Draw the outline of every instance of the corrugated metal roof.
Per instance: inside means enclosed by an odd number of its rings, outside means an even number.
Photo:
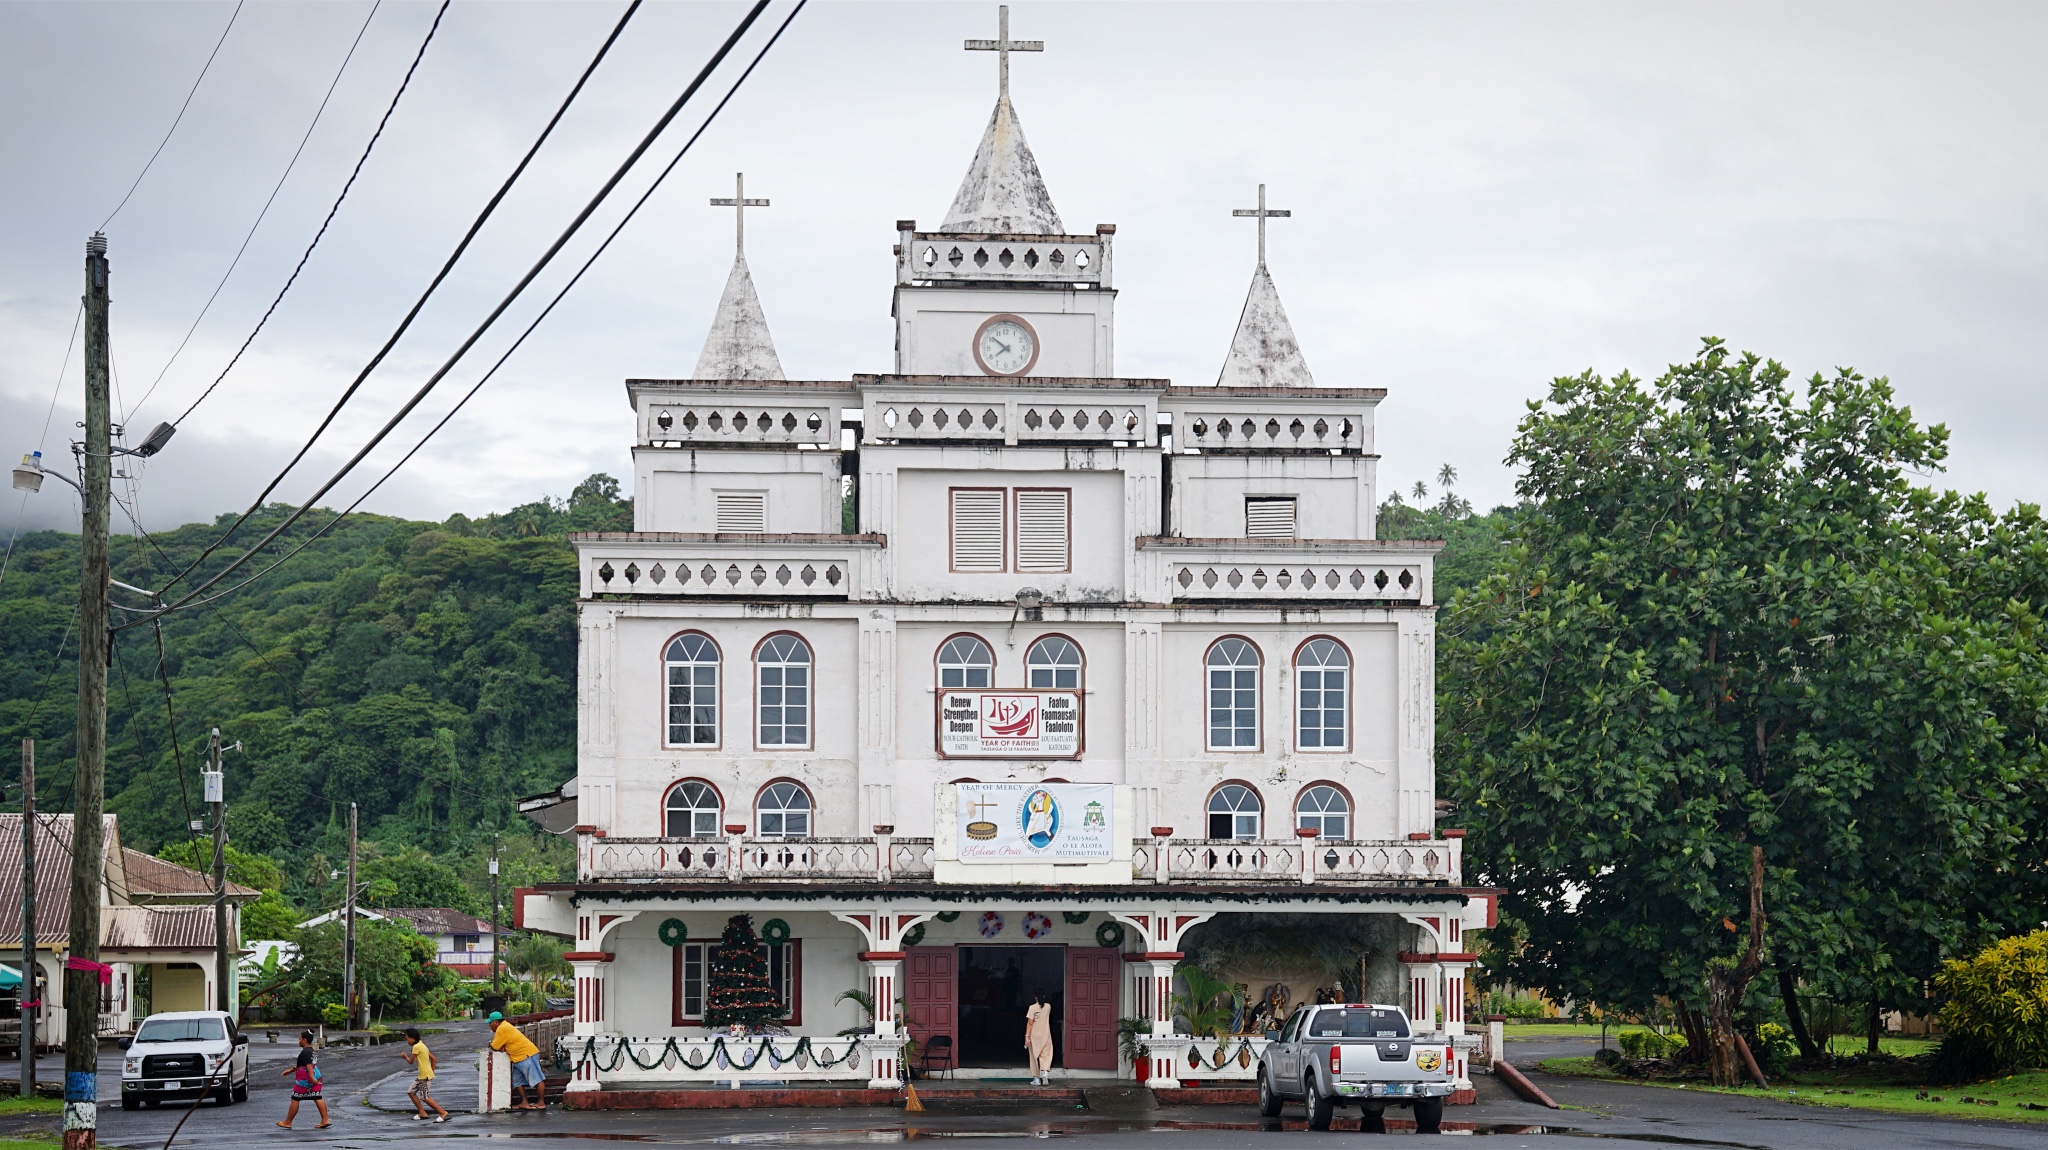
[[[105,860],[103,904],[171,897],[204,898],[210,896],[210,879],[200,873],[120,846],[116,815],[103,815]],[[40,946],[62,946],[68,944],[73,816],[67,813],[37,813],[35,841],[36,873],[36,936]],[[22,870],[22,815],[18,812],[0,812],[0,875],[19,876]],[[0,931],[18,931],[22,915],[20,882],[0,882]],[[230,897],[239,902],[257,897],[260,892],[230,883]],[[206,948],[213,946],[210,911],[206,916]]]
[[[124,868],[129,896],[141,901],[157,898],[185,898],[210,899],[212,892],[211,875],[123,847]],[[260,895],[260,891],[229,881],[228,894],[231,899],[254,899]]]
[[[101,950],[148,950],[152,949],[213,950],[215,942],[215,930],[212,909],[206,906],[148,906],[126,905],[104,908],[102,920]]]

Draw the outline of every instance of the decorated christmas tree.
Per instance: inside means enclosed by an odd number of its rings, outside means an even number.
[[[726,1028],[737,1024],[752,1030],[779,1019],[783,1009],[770,983],[764,950],[749,915],[739,914],[729,919],[719,944],[711,954],[704,1025],[708,1028]]]

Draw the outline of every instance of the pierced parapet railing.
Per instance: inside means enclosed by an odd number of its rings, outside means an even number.
[[[711,883],[739,880],[753,882],[878,881],[930,879],[932,872],[932,839],[827,838],[791,839],[736,837],[693,839],[626,839],[583,836],[579,851],[579,877],[584,881],[678,881]]]
[[[898,245],[898,283],[1008,280],[1019,282],[1108,284],[1107,241],[1101,236],[1003,236],[957,233],[909,233],[909,241]]]
[[[870,437],[897,442],[964,440],[1012,443],[1070,442],[1095,444],[1151,442],[1154,419],[1145,404],[1089,401],[1086,397],[1029,399],[991,403],[987,398],[907,397],[873,398],[864,416]]]
[[[752,559],[652,560],[643,564],[635,558],[616,563],[600,555],[588,556],[591,592],[685,595],[758,594],[842,597],[848,594],[850,570],[844,561],[797,557]]]
[[[1461,839],[1420,840],[1190,840],[1145,838],[1134,841],[1133,878],[1139,882],[1427,883],[1456,885],[1461,882]],[[1161,871],[1162,851],[1166,868]]]
[[[1331,450],[1361,450],[1365,439],[1363,423],[1357,413],[1282,412],[1270,414],[1255,412],[1180,411],[1175,413],[1174,434],[1176,448],[1229,449],[1297,448]]]
[[[1274,561],[1172,562],[1169,567],[1170,596],[1176,600],[1206,598],[1245,598],[1310,600],[1396,600],[1422,602],[1424,589],[1420,564],[1343,562],[1331,563]]]
[[[643,430],[643,442],[700,445],[837,445],[841,420],[837,404],[815,404],[748,406],[741,400],[721,403],[655,404],[648,409]]]
[[[770,1035],[649,1038],[601,1035],[567,1035],[554,1044],[555,1070],[572,1075],[590,1069],[605,1083],[717,1082],[741,1078],[813,1081],[869,1078],[869,1062],[860,1037]]]

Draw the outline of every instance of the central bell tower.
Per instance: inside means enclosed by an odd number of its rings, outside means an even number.
[[[1113,303],[1111,244],[1114,225],[1098,225],[1092,235],[1066,235],[1009,96],[1009,53],[1043,51],[1043,42],[1010,40],[1006,5],[1001,10],[998,40],[966,40],[965,49],[999,54],[999,96],[992,116],[944,223],[934,232],[919,232],[914,220],[897,221],[895,320],[897,374],[1009,377],[1108,377],[1113,375]]]

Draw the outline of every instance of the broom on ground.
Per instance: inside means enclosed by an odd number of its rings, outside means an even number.
[[[906,1083],[906,1100],[904,1108],[906,1112],[924,1112],[925,1108],[920,1101],[912,1084]]]

